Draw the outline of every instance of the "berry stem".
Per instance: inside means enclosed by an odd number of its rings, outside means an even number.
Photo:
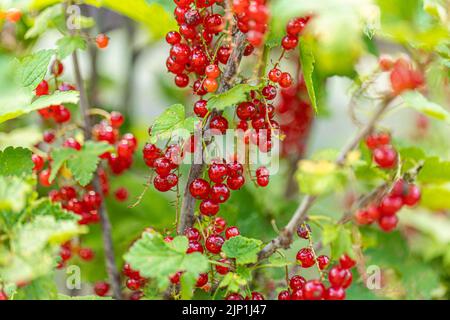
[[[302,224],[306,220],[308,211],[316,201],[317,197],[312,195],[306,195],[303,199],[289,222],[279,235],[265,246],[258,254],[258,259],[261,260],[271,256],[278,248],[288,248],[291,244],[293,240],[293,235],[298,226]],[[372,131],[376,124],[389,106],[393,99],[391,97],[387,97],[379,106],[375,111],[365,126],[361,128],[355,136],[341,151],[335,163],[340,166],[344,164],[349,153],[356,148],[357,148],[361,141]]]

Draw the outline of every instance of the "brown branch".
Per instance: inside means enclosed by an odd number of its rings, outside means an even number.
[[[194,223],[194,214],[196,202],[196,198],[192,197],[189,191],[189,185],[196,179],[202,176],[205,166],[203,159],[203,146],[200,152],[194,152],[194,163],[191,167],[184,192],[180,218],[177,230],[178,234],[182,234],[186,228],[191,227]],[[246,44],[246,38],[244,34],[237,30],[233,34],[232,46],[233,46],[231,55],[227,64],[224,69],[217,93],[219,94],[227,91],[232,88],[234,77],[236,76],[240,63],[242,59]],[[209,119],[222,113],[216,110],[212,110]],[[209,120],[204,127],[206,131],[209,127]]]
[[[122,299],[121,287],[120,286],[120,278],[115,261],[115,258],[111,230],[111,225],[108,214],[102,201],[99,211],[102,233],[105,257],[106,268],[111,286],[113,291],[113,295],[115,299]],[[85,139],[87,140],[91,139],[92,131],[89,110],[89,103],[87,95],[81,74],[78,56],[77,52],[75,50],[72,55],[76,84],[80,94],[80,109],[83,120],[83,127]],[[103,200],[104,197],[98,175],[94,175],[93,183],[94,191],[101,195]]]
[[[264,247],[258,254],[258,261],[266,258],[273,254],[278,248],[289,248],[293,240],[293,236],[297,228],[306,220],[308,212],[318,197],[310,195],[305,196],[289,222],[279,235]],[[381,103],[367,123],[356,135],[341,151],[336,161],[337,166],[343,165],[349,153],[358,147],[359,143],[372,131],[377,122],[388,107],[393,99],[389,97]]]

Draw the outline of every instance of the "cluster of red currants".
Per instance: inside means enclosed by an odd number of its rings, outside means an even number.
[[[153,178],[153,184],[158,191],[162,192],[166,192],[178,185],[178,178],[177,174],[173,172],[178,168],[183,156],[183,153],[181,149],[178,145],[174,144],[167,147],[164,152],[154,144],[147,143],[143,149],[143,154],[144,160],[147,166],[154,169],[157,175]]]
[[[140,290],[147,284],[147,279],[141,276],[139,272],[140,271],[133,270],[128,263],[125,263],[123,267],[122,272],[124,276],[128,278],[126,281],[126,286],[130,291],[131,289],[132,293],[130,296],[130,300],[140,300],[144,293]]]
[[[209,92],[215,92],[218,88],[218,84],[217,79],[221,73],[219,63],[226,64],[231,54],[231,49],[225,45],[221,45],[220,41],[213,45],[214,36],[219,34],[225,29],[225,23],[223,15],[214,12],[212,8],[216,3],[220,3],[222,1],[212,1],[174,0],[177,6],[174,13],[177,22],[179,26],[179,30],[169,32],[166,36],[166,42],[172,46],[166,64],[168,71],[175,74],[175,83],[178,87],[183,88],[188,86],[190,81],[189,74],[194,74],[196,77],[193,87],[193,92],[201,97]]]
[[[107,152],[101,155],[101,158],[107,160],[110,169],[113,174],[119,175],[130,168],[133,163],[133,156],[138,146],[137,140],[133,134],[129,133],[120,136],[119,129],[122,124],[123,124],[124,118],[121,113],[112,111],[108,120],[104,120],[94,126],[92,130],[92,135],[94,140],[106,142],[115,147],[115,152]]]
[[[77,244],[73,243],[69,241],[61,245],[59,254],[60,256],[60,260],[58,263],[57,267],[58,269],[62,269],[66,264],[73,256],[74,254],[78,255],[80,259],[87,262],[92,261],[95,255],[92,249],[87,247],[81,247]]]
[[[227,239],[240,235],[239,229],[234,226],[227,227],[226,220],[220,217],[215,217],[214,219],[208,220],[208,224],[200,230],[194,227],[187,228],[184,232],[184,235],[188,238],[189,242],[188,248],[186,253],[189,254],[197,252],[211,256],[211,258],[216,257],[218,264],[215,265],[215,271],[220,275],[225,275],[229,272],[231,268],[234,268],[232,259],[226,259],[221,257],[222,246]],[[211,286],[207,286],[209,278],[208,273],[204,273],[199,275],[196,283],[196,287],[205,289],[207,291]],[[170,282],[173,284],[179,284],[182,272],[178,272],[170,277]],[[173,237],[167,236],[163,240],[170,243],[173,239]]]
[[[269,10],[266,4],[266,0],[233,0],[232,5],[233,12],[236,14],[238,28],[242,33],[246,34],[248,42],[253,46],[256,47],[260,46],[263,42],[265,33],[267,32],[267,25],[270,18]]]
[[[398,156],[397,152],[391,144],[391,138],[389,134],[383,132],[379,133],[375,133],[370,135],[366,138],[366,144],[368,148],[372,151],[373,160],[380,168],[385,169],[390,169],[394,168],[397,164]]]
[[[398,221],[396,214],[403,206],[414,206],[418,204],[421,197],[421,193],[419,187],[412,183],[408,183],[402,179],[396,181],[391,191],[386,195],[376,204],[372,204],[366,208],[357,211],[355,217],[358,224],[365,225],[371,224],[376,221],[377,221],[381,229],[386,232],[389,232],[396,228]]]
[[[403,91],[416,89],[424,84],[424,77],[422,73],[418,70],[413,69],[412,65],[409,61],[402,57],[401,57],[396,60],[391,59],[393,58],[386,56],[382,56],[379,61],[379,65],[381,70],[386,72],[390,72],[390,80],[393,92],[395,96],[400,95]]]
[[[303,77],[301,77],[298,85],[281,91],[281,98],[276,108],[280,122],[280,128],[285,138],[282,144],[282,154],[285,156],[294,155],[296,156],[305,154],[307,141],[312,125],[314,117],[314,112],[307,97],[307,92]]]
[[[327,288],[324,281],[315,279],[307,281],[303,276],[297,275],[292,276],[289,281],[289,288],[278,293],[278,300],[341,300],[345,299],[345,289],[349,287],[352,281],[352,274],[350,270],[357,263],[344,253],[341,257],[338,265],[331,268],[328,273],[328,279],[330,286]],[[309,247],[300,249],[295,258],[302,268],[309,268],[316,265],[321,273],[321,278],[323,278],[323,272],[330,266],[330,257],[323,255],[316,257],[314,251]],[[298,236],[303,239],[309,239],[311,234],[310,226],[304,224],[297,229]]]

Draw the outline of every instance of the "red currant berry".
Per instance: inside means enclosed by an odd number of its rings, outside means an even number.
[[[305,239],[309,239],[311,231],[310,226],[307,224],[303,224],[297,228],[297,234],[300,238]]]
[[[245,183],[245,178],[242,176],[230,176],[227,180],[227,184],[230,189],[233,190],[239,190]]]
[[[201,235],[198,229],[191,227],[190,228],[186,228],[185,232],[184,230],[184,235],[189,239],[187,240],[194,241],[199,241],[201,237]]]
[[[230,268],[228,267],[231,263],[229,260],[225,259],[222,259],[218,260],[218,262],[225,265],[223,265],[215,265],[215,268],[218,273],[222,275],[223,275],[227,274],[230,270]],[[223,266],[226,265],[229,265],[227,266]]]
[[[186,253],[189,254],[195,252],[203,253],[204,251],[203,246],[197,241],[189,241],[188,249],[187,249]]]
[[[78,254],[81,259],[85,261],[91,261],[94,257],[94,253],[92,249],[90,248],[81,248],[78,252]]]
[[[285,290],[281,291],[278,295],[278,300],[291,300],[291,297],[289,291]]]
[[[39,83],[35,90],[36,96],[41,96],[50,94],[49,93],[49,85],[47,81],[44,80]]]
[[[403,203],[408,206],[414,206],[419,203],[419,202],[421,198],[421,192],[418,186],[412,184],[408,186],[408,188],[407,192],[403,197]]]
[[[314,265],[315,263],[314,255],[311,249],[309,248],[303,248],[297,253],[296,258],[297,260],[303,268],[308,268]]]
[[[210,129],[219,131],[221,134],[225,134],[227,129],[228,129],[228,123],[227,119],[221,116],[216,116],[212,118],[210,122]]]
[[[198,178],[191,182],[190,186],[189,184],[189,189],[190,193],[194,198],[199,199],[207,199],[209,195],[210,191],[210,186],[209,184],[206,180]]]
[[[110,123],[112,127],[117,128],[121,127],[124,121],[124,119],[123,115],[119,112],[112,111],[110,115]]]
[[[97,282],[94,286],[94,291],[96,294],[97,295],[102,297],[106,295],[108,292],[110,288],[110,286],[108,283],[104,282]]]
[[[291,295],[291,300],[304,300],[303,291],[302,289],[296,289],[298,290],[293,290],[292,294]]]
[[[206,239],[205,243],[206,249],[210,252],[214,254],[217,254],[221,252],[221,250],[222,246],[225,241],[224,238],[218,235],[211,235]]]
[[[227,224],[225,220],[221,217],[216,217],[214,220],[213,224],[214,230],[212,230],[216,233],[220,233],[224,231],[226,227]]]
[[[281,74],[281,79],[280,77],[279,83],[282,88],[287,88],[291,87],[291,86],[293,82],[292,76],[289,73],[285,72]]]
[[[208,275],[207,273],[203,273],[201,274],[200,274],[196,282],[196,287],[200,288],[204,286],[208,283]]]
[[[45,131],[43,135],[43,141],[49,144],[52,144],[50,143],[54,142],[55,138],[56,138],[54,132],[50,131]]]
[[[379,166],[384,169],[390,169],[394,167],[397,163],[397,152],[391,146],[387,145],[383,145],[378,147],[373,151],[373,159],[375,163]]]
[[[330,259],[329,257],[325,255],[322,255],[317,257],[317,260],[320,270],[323,270],[327,268],[330,263]]]
[[[389,196],[384,197],[381,202],[379,208],[380,211],[382,216],[385,216],[394,215],[400,210],[403,205],[403,201],[401,197],[393,196],[387,195]]]
[[[217,163],[212,163],[209,168],[208,171],[208,175],[211,181],[215,183],[221,183],[226,178],[228,171],[227,167],[225,164]]]
[[[96,42],[97,46],[99,49],[103,49],[107,47],[109,43],[109,37],[104,34],[98,34],[96,38]]]
[[[290,36],[292,35],[286,35],[282,40],[282,47],[286,50],[291,50],[297,47],[298,43],[298,37]]]
[[[229,199],[230,195],[230,191],[226,185],[222,183],[218,184],[216,184],[211,187],[210,196],[212,201],[219,203],[223,203],[225,202]]]
[[[291,278],[289,282],[289,285],[292,290],[296,290],[301,289],[303,288],[306,282],[306,280],[304,277],[297,275]]]
[[[353,268],[356,264],[356,261],[354,260],[346,254],[344,254],[340,257],[339,262],[341,267],[345,269],[349,269]]]
[[[208,111],[207,106],[207,101],[205,100],[198,100],[194,105],[194,112],[198,117],[203,118],[207,115]]]
[[[325,295],[325,299],[328,300],[345,300],[346,295],[344,289],[340,287],[336,288],[331,287],[329,288],[328,288]]]
[[[39,182],[43,187],[47,187],[51,186],[52,182],[51,184],[49,180],[51,173],[50,168],[44,170],[42,170],[39,175]]]
[[[232,227],[228,227],[225,231],[225,236],[227,240],[233,237],[240,235],[240,233],[238,228],[234,226],[230,226]]]
[[[378,222],[381,229],[386,232],[390,232],[395,229],[398,223],[398,219],[396,215],[392,215],[390,216],[382,216],[379,220]]]
[[[31,157],[34,164],[33,171],[37,172],[41,170],[44,166],[44,159],[40,156],[36,154],[32,154],[32,157]]]
[[[346,286],[349,286],[352,280],[352,274],[349,269],[344,268],[338,266],[332,267],[329,272],[328,277],[330,283],[332,287],[337,288],[341,287],[346,288]]]
[[[275,68],[271,70],[270,69],[269,76],[270,81],[277,83],[280,81],[282,75],[282,71],[280,69],[276,68]]]
[[[220,208],[219,204],[210,199],[206,199],[201,202],[199,207],[200,213],[206,216],[213,216],[217,214]]]
[[[114,195],[117,201],[122,202],[127,200],[129,195],[127,189],[123,187],[119,187],[114,193]]]
[[[303,296],[305,300],[322,300],[325,296],[326,290],[324,286],[320,281],[316,280],[311,280],[306,283],[303,288]]]
[[[171,31],[166,34],[166,42],[169,44],[174,45],[181,42],[181,36],[178,32],[174,31]]]

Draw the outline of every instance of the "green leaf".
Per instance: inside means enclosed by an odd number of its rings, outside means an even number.
[[[51,49],[39,51],[27,57],[22,60],[19,67],[19,71],[21,82],[24,87],[31,87],[32,89],[36,88],[39,83],[43,80],[48,70],[51,59],[55,53],[55,50]]]
[[[255,239],[248,238],[241,236],[237,236],[231,238],[224,243],[222,247],[222,252],[229,258],[235,258],[237,264],[246,264],[255,263],[257,260],[257,255],[261,248],[262,241]]]
[[[303,37],[300,40],[300,58],[302,69],[303,76],[311,103],[316,113],[318,110],[316,94],[315,83],[314,79],[315,61],[312,44],[312,39]]]
[[[222,280],[219,285],[219,288],[227,288],[227,292],[237,292],[241,291],[241,287],[246,286],[248,282],[247,280],[237,273],[230,272],[226,274]]]
[[[322,240],[324,245],[331,245],[331,256],[333,260],[337,260],[342,254],[346,254],[350,256],[350,257],[354,257],[354,253],[352,245],[352,237],[351,232],[346,226],[339,224],[325,224],[323,227],[322,236]]]
[[[53,181],[62,165],[66,163],[68,168],[72,173],[75,179],[81,186],[85,186],[91,182],[100,160],[99,156],[104,153],[112,150],[109,144],[102,142],[87,141],[79,151],[69,148],[55,149],[52,153],[53,164],[50,179],[50,181]]]
[[[435,211],[450,209],[450,183],[445,184],[435,185],[421,185],[421,194],[422,192],[421,198],[420,205]]]
[[[426,98],[420,93],[416,91],[407,91],[401,95],[404,101],[405,106],[410,107],[418,111],[436,119],[446,121],[444,122],[450,123],[450,113],[441,106],[435,103],[430,101]]]
[[[0,176],[0,211],[4,210],[6,211],[11,210],[15,212],[21,211],[25,206],[28,198],[29,198],[33,191],[31,184],[23,180],[16,177],[8,177]]]
[[[25,39],[35,38],[39,36],[48,30],[52,24],[52,23],[57,16],[62,15],[63,9],[59,3],[58,5],[51,6],[43,10],[37,17],[34,22],[33,27],[28,30],[25,35]]]
[[[304,160],[300,162],[299,167],[296,173],[296,178],[302,193],[313,195],[319,195],[329,193],[334,191],[337,189],[342,188],[346,180],[346,176],[344,171],[336,166],[333,162],[326,160],[319,160],[315,161],[309,160]]]
[[[432,157],[427,159],[424,163],[423,167],[419,173],[417,179],[422,183],[443,183],[450,182],[450,161],[443,161],[436,157]]]
[[[42,96],[38,98],[30,104],[25,106],[21,105],[16,105],[12,106],[6,105],[0,105],[0,124],[8,120],[13,119],[28,113],[47,107],[51,105],[56,105],[66,103],[71,103],[76,104],[79,100],[79,92],[75,91],[69,91],[63,92],[57,91],[51,95]]]
[[[30,209],[29,216],[33,217],[40,216],[50,216],[54,217],[57,221],[66,220],[75,222],[79,220],[79,216],[73,213],[62,208],[61,204],[52,202],[49,198],[42,198],[37,201],[33,202],[33,206]]]
[[[163,139],[169,139],[176,135],[179,137],[187,138],[194,131],[196,123],[198,123],[197,119],[193,117],[186,118],[185,113],[185,107],[180,104],[176,104],[171,106],[162,113],[155,121],[152,127],[151,132],[151,140],[153,143]]]
[[[240,103],[248,100],[248,95],[252,90],[256,90],[259,88],[248,84],[239,84],[226,92],[216,95],[212,96],[208,101],[208,106],[209,110],[223,110],[227,107],[234,106]]]
[[[57,41],[58,53],[58,58],[63,59],[67,57],[77,50],[84,50],[88,47],[87,46],[86,40],[82,37],[77,35],[69,35],[71,36],[66,36],[62,38]]]
[[[31,158],[32,153],[29,149],[9,147],[4,150],[0,152],[0,175],[5,176],[22,176],[31,175],[34,164]]]
[[[167,286],[169,277],[179,271],[183,271],[189,275],[187,276],[196,279],[200,273],[207,271],[208,267],[208,261],[206,257],[197,252],[189,254],[186,253],[188,242],[185,237],[178,237],[174,238],[175,244],[166,243],[160,234],[153,232],[145,232],[141,239],[135,242],[124,258],[130,264],[132,268],[139,271],[142,276],[156,279],[159,288],[163,288]],[[185,278],[185,281],[191,281],[192,279]]]

